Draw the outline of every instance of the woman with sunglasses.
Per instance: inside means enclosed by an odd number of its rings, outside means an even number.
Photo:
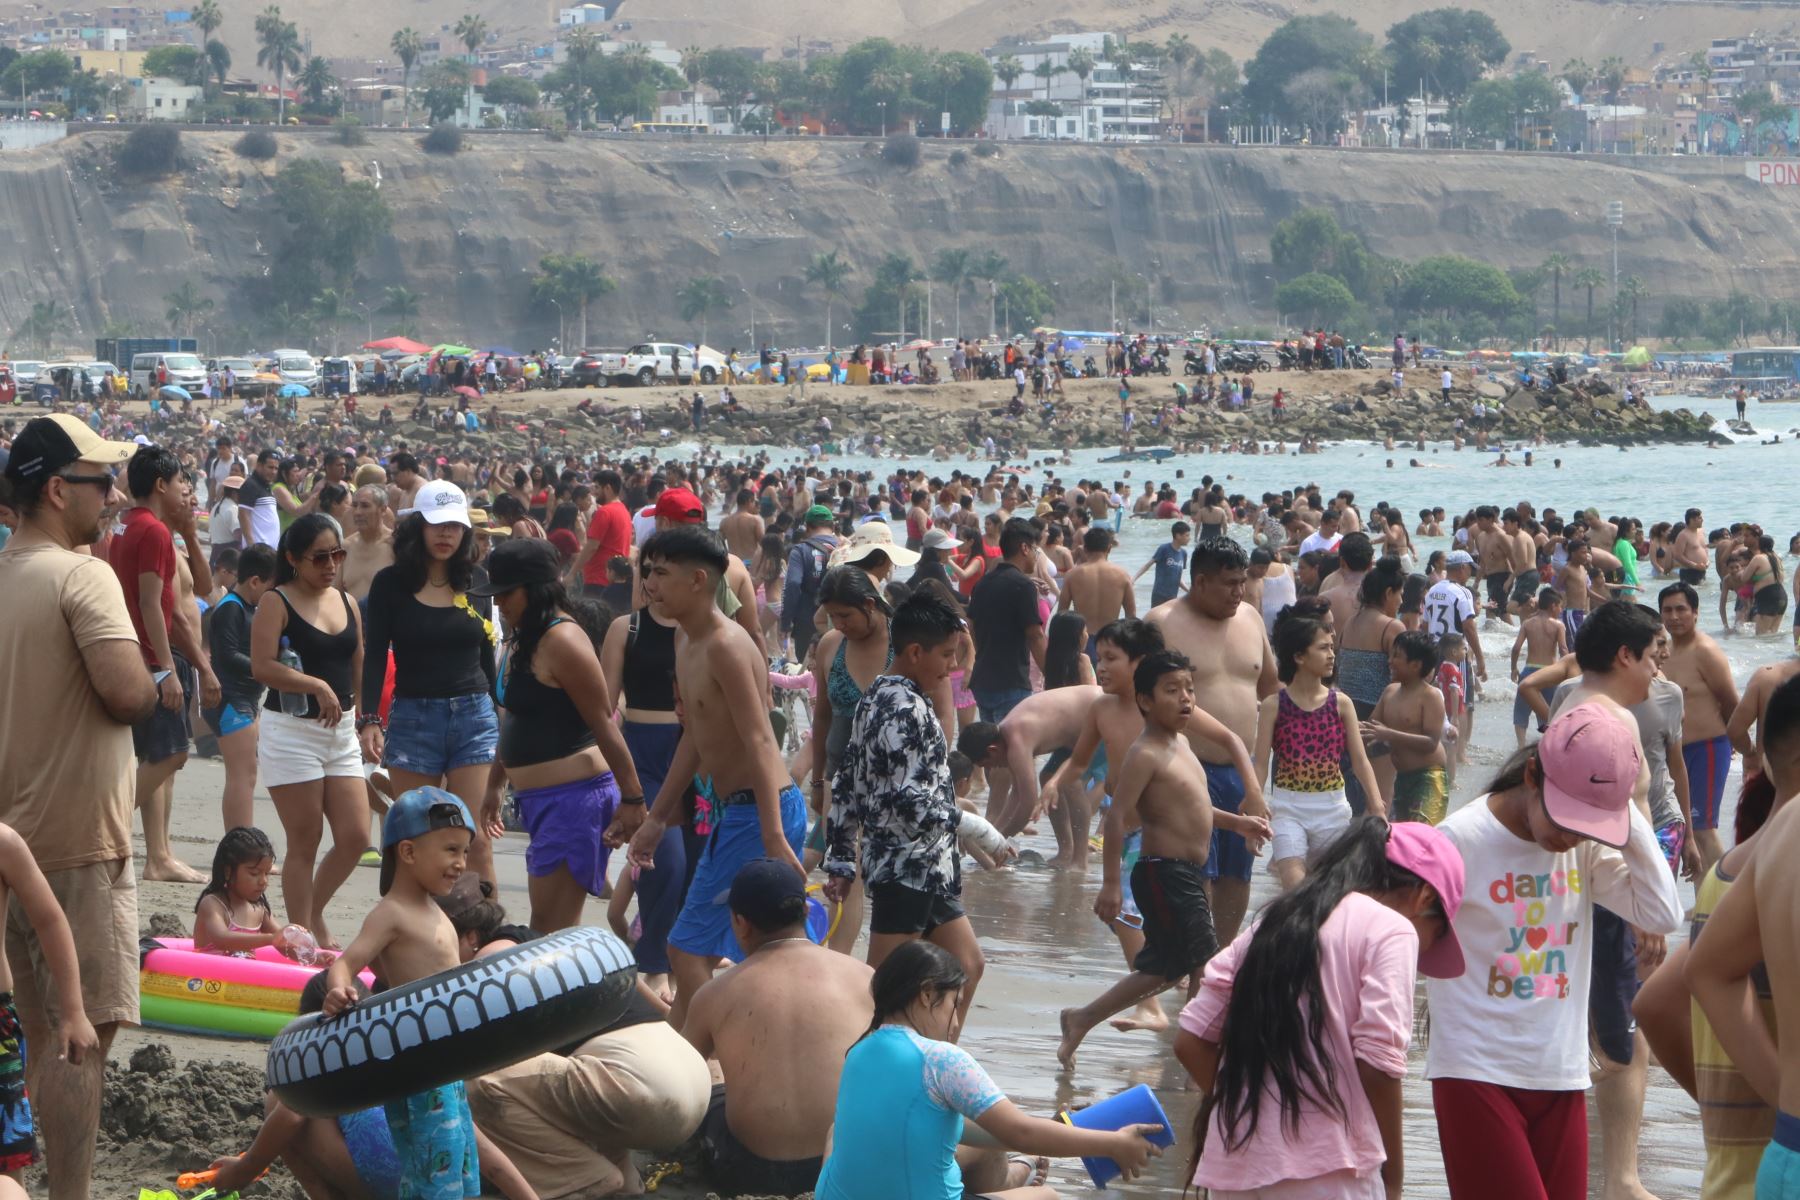
[[[1403,1173],[1401,1083],[1412,1033],[1416,974],[1456,978],[1465,966],[1452,921],[1461,904],[1465,866],[1454,844],[1434,827],[1363,815],[1329,846],[1304,882],[1270,903],[1259,922],[1209,961],[1201,989],[1182,1011],[1174,1052],[1203,1094],[1194,1129],[1193,1182],[1219,1200],[1244,1196],[1337,1196],[1352,1200],[1378,1200],[1399,1195]]]
[[[258,742],[258,772],[269,790],[287,838],[281,888],[288,922],[309,928],[321,947],[336,947],[323,918],[326,905],[355,867],[367,843],[366,805],[361,753],[355,731],[363,653],[362,629],[357,606],[336,584],[346,554],[337,525],[325,514],[311,513],[297,519],[282,536],[273,588],[259,601],[251,632],[252,675],[269,689]],[[325,824],[330,823],[334,845],[314,870]]]

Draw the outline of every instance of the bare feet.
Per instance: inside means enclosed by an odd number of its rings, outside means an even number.
[[[1129,1013],[1116,1018],[1109,1022],[1112,1027],[1121,1031],[1161,1031],[1167,1029],[1169,1022],[1158,997],[1151,997],[1141,1003]]]
[[[1005,1190],[1041,1186],[1047,1178],[1049,1167],[1049,1158],[1040,1156],[1033,1159],[1022,1156],[1014,1156],[1009,1159]]]
[[[1073,1019],[1080,1010],[1072,1008],[1061,1010],[1059,1017],[1059,1022],[1062,1038],[1057,1051],[1057,1057],[1060,1064],[1066,1069],[1073,1068],[1075,1054],[1087,1030],[1077,1026]]]
[[[143,877],[145,881],[196,884],[204,884],[208,882],[208,876],[173,858],[167,860],[154,862],[146,860]]]

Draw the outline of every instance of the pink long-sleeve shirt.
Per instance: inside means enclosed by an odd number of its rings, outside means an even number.
[[[1386,1157],[1375,1116],[1358,1079],[1358,1061],[1394,1078],[1404,1076],[1412,1028],[1419,941],[1411,922],[1363,893],[1350,893],[1338,905],[1320,929],[1320,979],[1325,1002],[1323,1037],[1347,1120],[1308,1101],[1303,1103],[1299,1128],[1289,1135],[1273,1091],[1264,1092],[1255,1137],[1236,1151],[1227,1148],[1216,1110],[1193,1182],[1199,1187],[1241,1192],[1346,1170],[1365,1176],[1379,1169]],[[1254,932],[1248,929],[1208,963],[1201,990],[1184,1008],[1178,1021],[1184,1030],[1208,1041],[1219,1042],[1236,975]]]

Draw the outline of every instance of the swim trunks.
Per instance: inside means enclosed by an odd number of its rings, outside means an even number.
[[[1678,571],[1679,579],[1690,586],[1697,587],[1703,584],[1708,572],[1703,568],[1681,567]]]
[[[1631,1062],[1636,1024],[1631,1008],[1639,987],[1637,976],[1636,939],[1630,926],[1621,918],[1599,906],[1595,906],[1592,915],[1593,936],[1589,1006],[1590,1025],[1596,1042],[1607,1057],[1622,1065]]]
[[[1541,584],[1541,576],[1537,569],[1529,569],[1517,575],[1511,595],[1511,601],[1517,605],[1534,601]]]
[[[1515,728],[1530,729],[1536,724],[1535,714],[1525,699],[1524,690],[1522,686],[1516,691],[1512,714],[1512,723]],[[1540,669],[1541,665],[1528,665],[1520,669],[1519,682],[1520,686],[1531,673]]]
[[[1484,578],[1489,604],[1504,610],[1508,597],[1507,582],[1511,574],[1507,570],[1486,575]]]
[[[0,1171],[17,1174],[38,1161],[33,1118],[25,1080],[25,1040],[10,992],[0,992]]]
[[[401,1170],[400,1200],[458,1200],[481,1195],[478,1154],[473,1123],[463,1083],[459,1081],[387,1103],[383,1108]]]
[[[721,1084],[713,1087],[710,1103],[699,1132],[702,1153],[710,1180],[724,1195],[795,1196],[814,1192],[823,1166],[823,1156],[794,1160],[772,1160],[761,1157],[743,1145],[731,1131],[727,1120],[725,1086]]]
[[[374,1200],[397,1200],[400,1193],[401,1170],[383,1108],[371,1108],[339,1116],[336,1121],[359,1181]]]
[[[1681,878],[1681,858],[1687,839],[1687,825],[1680,820],[1676,819],[1657,829],[1655,835],[1666,861],[1677,878]]]
[[[896,934],[929,936],[936,929],[964,917],[964,909],[957,899],[914,888],[892,881],[864,885],[869,901],[871,934]]]
[[[1697,830],[1713,830],[1719,827],[1721,808],[1732,757],[1732,750],[1728,736],[1720,735],[1714,738],[1683,744],[1682,753],[1689,777],[1693,827]]]
[[[765,855],[757,806],[752,794],[742,791],[720,798],[713,812],[713,830],[700,856],[681,911],[669,933],[668,944],[694,956],[725,957],[739,962],[746,956],[732,932],[726,898],[737,873],[747,862]],[[807,808],[799,787],[790,784],[780,792],[779,805],[784,836],[796,858],[800,856],[806,831]]]
[[[1255,858],[1241,834],[1219,828],[1216,822],[1211,836],[1209,857],[1205,866],[1207,879],[1223,878],[1248,882],[1254,872]],[[1234,766],[1220,764],[1202,763],[1212,804],[1216,809],[1239,815],[1245,795],[1243,780]]]
[[[1440,824],[1447,812],[1448,792],[1447,775],[1444,766],[1433,765],[1415,770],[1397,772],[1394,781],[1394,801],[1392,817],[1394,821],[1424,822],[1433,825]]]
[[[1172,981],[1185,977],[1206,964],[1218,949],[1204,865],[1187,860],[1141,856],[1131,872],[1131,889],[1141,912],[1145,943],[1133,963],[1134,971]]]
[[[1127,834],[1123,844],[1121,858],[1121,910],[1115,922],[1141,931],[1143,923],[1141,913],[1137,906],[1130,879],[1141,854],[1142,830],[1138,829]]]

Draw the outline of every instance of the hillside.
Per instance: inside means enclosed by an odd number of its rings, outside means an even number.
[[[710,323],[713,343],[749,345],[750,305],[736,289],[752,289],[758,332],[788,343],[820,341],[825,306],[802,280],[810,256],[835,248],[856,265],[848,290],[858,296],[880,255],[898,251],[926,261],[947,246],[996,251],[1058,294],[1057,321],[1071,328],[1105,327],[1112,280],[1120,280],[1121,312],[1139,271],[1152,277],[1163,323],[1185,329],[1228,320],[1271,320],[1268,239],[1275,222],[1305,207],[1327,207],[1382,255],[1471,254],[1505,267],[1534,265],[1555,250],[1583,265],[1610,266],[1611,243],[1601,219],[1607,200],[1623,200],[1627,217],[1620,267],[1648,284],[1647,327],[1666,296],[1722,297],[1735,287],[1762,297],[1792,295],[1780,248],[1800,241],[1800,212],[1787,194],[1750,183],[1737,163],[1693,159],[1593,160],[1547,156],[1274,150],[1166,146],[1126,148],[1006,143],[999,157],[948,163],[945,145],[928,143],[924,164],[909,173],[883,165],[872,145],[849,140],[648,142],[590,137],[559,143],[520,136],[478,136],[453,160],[423,155],[410,136],[380,135],[353,151],[320,136],[285,134],[277,164],[251,164],[231,154],[232,134],[184,134],[189,167],[176,181],[128,185],[111,166],[112,133],[0,157],[0,242],[15,248],[0,264],[0,331],[16,329],[35,300],[72,304],[79,323],[65,339],[76,346],[112,321],[161,333],[165,294],[190,277],[218,303],[208,320],[222,340],[268,343],[243,309],[240,282],[267,273],[284,228],[270,198],[270,175],[293,156],[318,157],[362,178],[378,163],[394,230],[363,263],[355,298],[377,307],[384,286],[401,284],[423,294],[420,332],[523,347],[546,344],[558,329],[555,311],[532,312],[526,296],[539,255],[572,250],[595,257],[620,286],[593,310],[589,343],[699,333],[676,317],[674,291],[692,274],[723,276],[739,303]],[[963,329],[986,332],[986,301],[964,294]],[[950,334],[951,297],[937,289],[935,334]],[[1565,328],[1578,301],[1564,282]]]

